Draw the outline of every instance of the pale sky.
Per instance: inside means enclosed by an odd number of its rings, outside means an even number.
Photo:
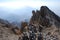
[[[39,9],[41,6],[47,6],[58,15],[60,16],[60,11],[59,13],[60,9],[60,0],[0,0],[0,7],[5,7],[9,9],[18,9],[29,6],[30,7]]]
[[[0,6],[10,8],[20,8],[25,6],[36,7],[34,8],[39,7],[44,5],[45,7],[45,5],[48,6],[58,6],[56,7],[60,6],[60,5],[57,4],[60,4],[60,0],[0,0]]]

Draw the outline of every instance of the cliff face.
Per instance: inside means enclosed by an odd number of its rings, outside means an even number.
[[[60,40],[60,17],[58,16],[47,7],[46,6],[42,6],[40,10],[39,10],[34,11],[33,9],[32,14],[33,14],[31,18],[29,23],[25,22],[22,22],[21,25],[21,29],[18,28],[11,24],[6,21],[2,20],[0,20],[0,40]]]
[[[58,16],[47,7],[46,6],[42,6],[40,10],[36,10],[36,13],[33,9],[32,14],[34,15],[31,17],[30,24],[39,24],[43,26],[47,26],[46,27],[50,26],[54,24],[57,26],[60,26],[59,23],[60,25],[60,17]]]
[[[33,9],[32,14],[34,15],[31,17],[31,20],[30,20],[30,25],[32,25],[38,28],[36,28],[42,30],[40,31],[42,34],[43,35],[43,38],[46,38],[46,40],[51,40],[51,36],[55,37],[55,39],[53,37],[52,40],[60,40],[60,17],[55,14],[54,12],[51,11],[48,7],[44,6],[42,6],[40,10],[36,10],[35,12]],[[41,28],[43,28],[41,29]],[[58,38],[56,39],[56,38]],[[56,37],[55,36],[56,36]],[[43,39],[44,40],[44,39]]]

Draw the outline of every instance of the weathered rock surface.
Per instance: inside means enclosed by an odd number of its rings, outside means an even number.
[[[19,36],[14,34],[12,30],[9,28],[0,26],[0,40],[18,40]]]
[[[30,25],[33,25],[37,27],[37,28],[42,27],[43,28],[39,30],[43,30],[39,32],[43,33],[40,35],[43,35],[43,40],[60,40],[60,17],[58,16],[47,7],[46,6],[42,6],[40,10],[38,10],[35,12],[34,10],[32,11],[33,15],[31,18],[30,23]],[[38,26],[39,26],[40,27],[38,27]],[[48,34],[49,34],[49,35],[48,36]],[[54,37],[51,37],[52,36]]]

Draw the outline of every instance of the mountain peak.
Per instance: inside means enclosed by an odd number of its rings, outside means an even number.
[[[34,10],[32,12],[33,13],[33,16],[31,17],[30,24],[37,24],[37,23],[41,25],[46,26],[55,23],[57,21],[57,24],[59,22],[60,19],[59,18],[60,18],[59,16],[56,15],[56,14],[52,11],[47,6],[42,6],[40,10],[37,10],[36,12]],[[53,23],[50,22],[53,22]],[[51,20],[53,20],[51,21]],[[55,21],[55,22],[54,21]],[[60,24],[60,23],[59,24]]]
[[[41,10],[42,8],[47,9],[49,8],[46,6],[41,6]]]

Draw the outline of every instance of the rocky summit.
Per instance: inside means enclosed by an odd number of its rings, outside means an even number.
[[[25,22],[22,22],[21,24],[21,28],[17,28],[17,27],[9,23],[6,24],[6,21],[5,24],[2,20],[2,23],[0,20],[0,40],[60,40],[60,17],[58,16],[53,12],[46,6],[41,6],[40,10],[35,10],[37,11],[33,10],[32,12],[32,16],[29,23]]]

